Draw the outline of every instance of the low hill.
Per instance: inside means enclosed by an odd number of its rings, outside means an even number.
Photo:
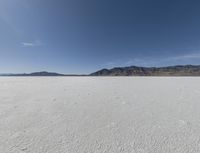
[[[64,74],[62,74],[51,72],[42,71],[40,72],[29,73],[15,74],[11,73],[7,74],[0,74],[0,76],[64,76]]]

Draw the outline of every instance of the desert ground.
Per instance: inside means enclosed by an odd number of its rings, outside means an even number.
[[[196,77],[0,77],[0,153],[200,153],[200,78]]]

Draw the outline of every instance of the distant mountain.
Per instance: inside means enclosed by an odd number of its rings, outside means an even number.
[[[200,65],[177,65],[177,66],[159,67],[140,67],[136,66],[124,67],[117,67],[110,69],[103,69],[98,71],[91,74],[89,75],[92,76],[200,76]]]
[[[36,72],[28,74],[31,76],[64,76],[64,74],[62,74],[51,72],[41,71],[43,72]]]
[[[42,71],[42,72],[27,73],[19,74],[11,74],[13,73],[5,74],[0,74],[0,76],[64,76],[66,75],[62,74],[51,72]]]
[[[0,76],[200,76],[200,65],[176,65],[178,66],[159,67],[140,67],[136,66],[122,67],[117,67],[110,69],[103,69],[96,72],[92,73],[88,75],[84,75],[68,74],[67,75],[63,74],[58,74],[60,73],[42,71],[40,72],[26,73],[16,74],[12,73],[8,73],[0,74]]]

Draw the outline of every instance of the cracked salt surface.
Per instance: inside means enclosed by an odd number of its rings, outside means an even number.
[[[200,97],[200,78],[194,77],[94,77],[0,77],[0,153],[200,153],[200,105],[199,101]]]

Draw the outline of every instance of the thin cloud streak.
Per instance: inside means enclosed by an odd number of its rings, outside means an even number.
[[[200,53],[192,53],[190,54],[186,54],[174,56],[169,57],[151,58],[137,58],[129,59],[126,61],[117,62],[113,61],[114,62],[108,62],[102,66],[108,67],[106,68],[116,67],[133,66],[133,65],[135,66],[152,67],[158,67],[174,65],[183,65],[188,63],[189,64],[191,60],[192,61],[200,59]],[[187,62],[188,60],[189,62]]]
[[[191,54],[187,54],[174,57],[171,57],[171,59],[178,60],[183,60],[192,59],[196,59],[200,58],[200,53],[193,53]]]
[[[25,42],[20,43],[24,46],[31,47],[35,46],[34,45],[33,43]]]
[[[45,44],[41,42],[42,41],[37,40],[33,42],[24,42],[20,43],[22,44],[22,46],[26,47],[30,47],[41,46]]]

